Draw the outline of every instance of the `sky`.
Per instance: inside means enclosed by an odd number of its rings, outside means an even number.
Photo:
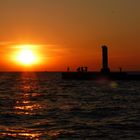
[[[88,66],[92,71],[101,69],[101,45],[107,45],[109,49],[109,65],[112,70],[118,70],[119,67],[121,67],[125,70],[140,70],[140,7],[140,0],[0,0],[0,56],[1,54],[0,69],[1,71],[10,70],[14,71],[19,70],[23,70],[22,66],[15,63],[11,60],[11,57],[14,52],[17,51],[15,46],[21,44],[34,44],[39,46],[36,51],[42,59],[41,63],[31,67],[34,70],[61,71],[65,70],[69,66],[71,70],[75,70],[79,66]]]

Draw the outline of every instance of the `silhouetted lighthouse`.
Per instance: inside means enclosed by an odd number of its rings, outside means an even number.
[[[106,74],[107,73],[111,72],[110,71],[109,67],[108,66],[108,50],[107,46],[102,46],[102,67],[101,72]]]

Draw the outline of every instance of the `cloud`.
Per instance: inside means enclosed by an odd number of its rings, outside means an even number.
[[[23,43],[23,44],[18,42],[6,41],[1,41],[0,44],[0,54],[3,55],[7,54],[8,51],[8,53],[17,51],[23,47],[23,49],[26,45],[26,47],[30,47],[38,52],[40,52],[43,56],[52,57],[58,57],[62,56],[61,57],[66,55],[70,55],[68,54],[72,51],[71,50],[70,48],[63,45],[57,44],[41,43]]]
[[[11,45],[15,44],[15,42],[5,41],[1,41],[0,44],[0,46],[4,46]]]

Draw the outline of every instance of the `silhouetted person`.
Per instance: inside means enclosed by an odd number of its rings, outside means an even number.
[[[84,67],[81,67],[81,72],[84,72]]]
[[[88,70],[88,67],[85,67],[85,72],[89,71]]]
[[[67,67],[67,71],[69,72],[70,71],[70,67]]]
[[[120,69],[120,74],[122,71],[122,67],[118,68]]]
[[[78,67],[77,70],[77,72],[80,72],[80,67]]]

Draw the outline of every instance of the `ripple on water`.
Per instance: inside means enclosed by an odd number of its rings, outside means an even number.
[[[79,140],[83,139],[90,140],[107,140],[111,139],[128,140],[133,140],[140,139],[139,134],[139,130],[140,126],[139,122],[140,114],[139,116],[140,105],[139,101],[140,97],[139,91],[140,89],[138,81],[125,82],[119,81],[115,82],[101,83],[94,81],[67,81],[60,79],[60,73],[3,73],[0,76],[0,139],[13,140],[11,139],[23,140],[27,139],[28,140],[47,140],[55,139],[62,140]]]

